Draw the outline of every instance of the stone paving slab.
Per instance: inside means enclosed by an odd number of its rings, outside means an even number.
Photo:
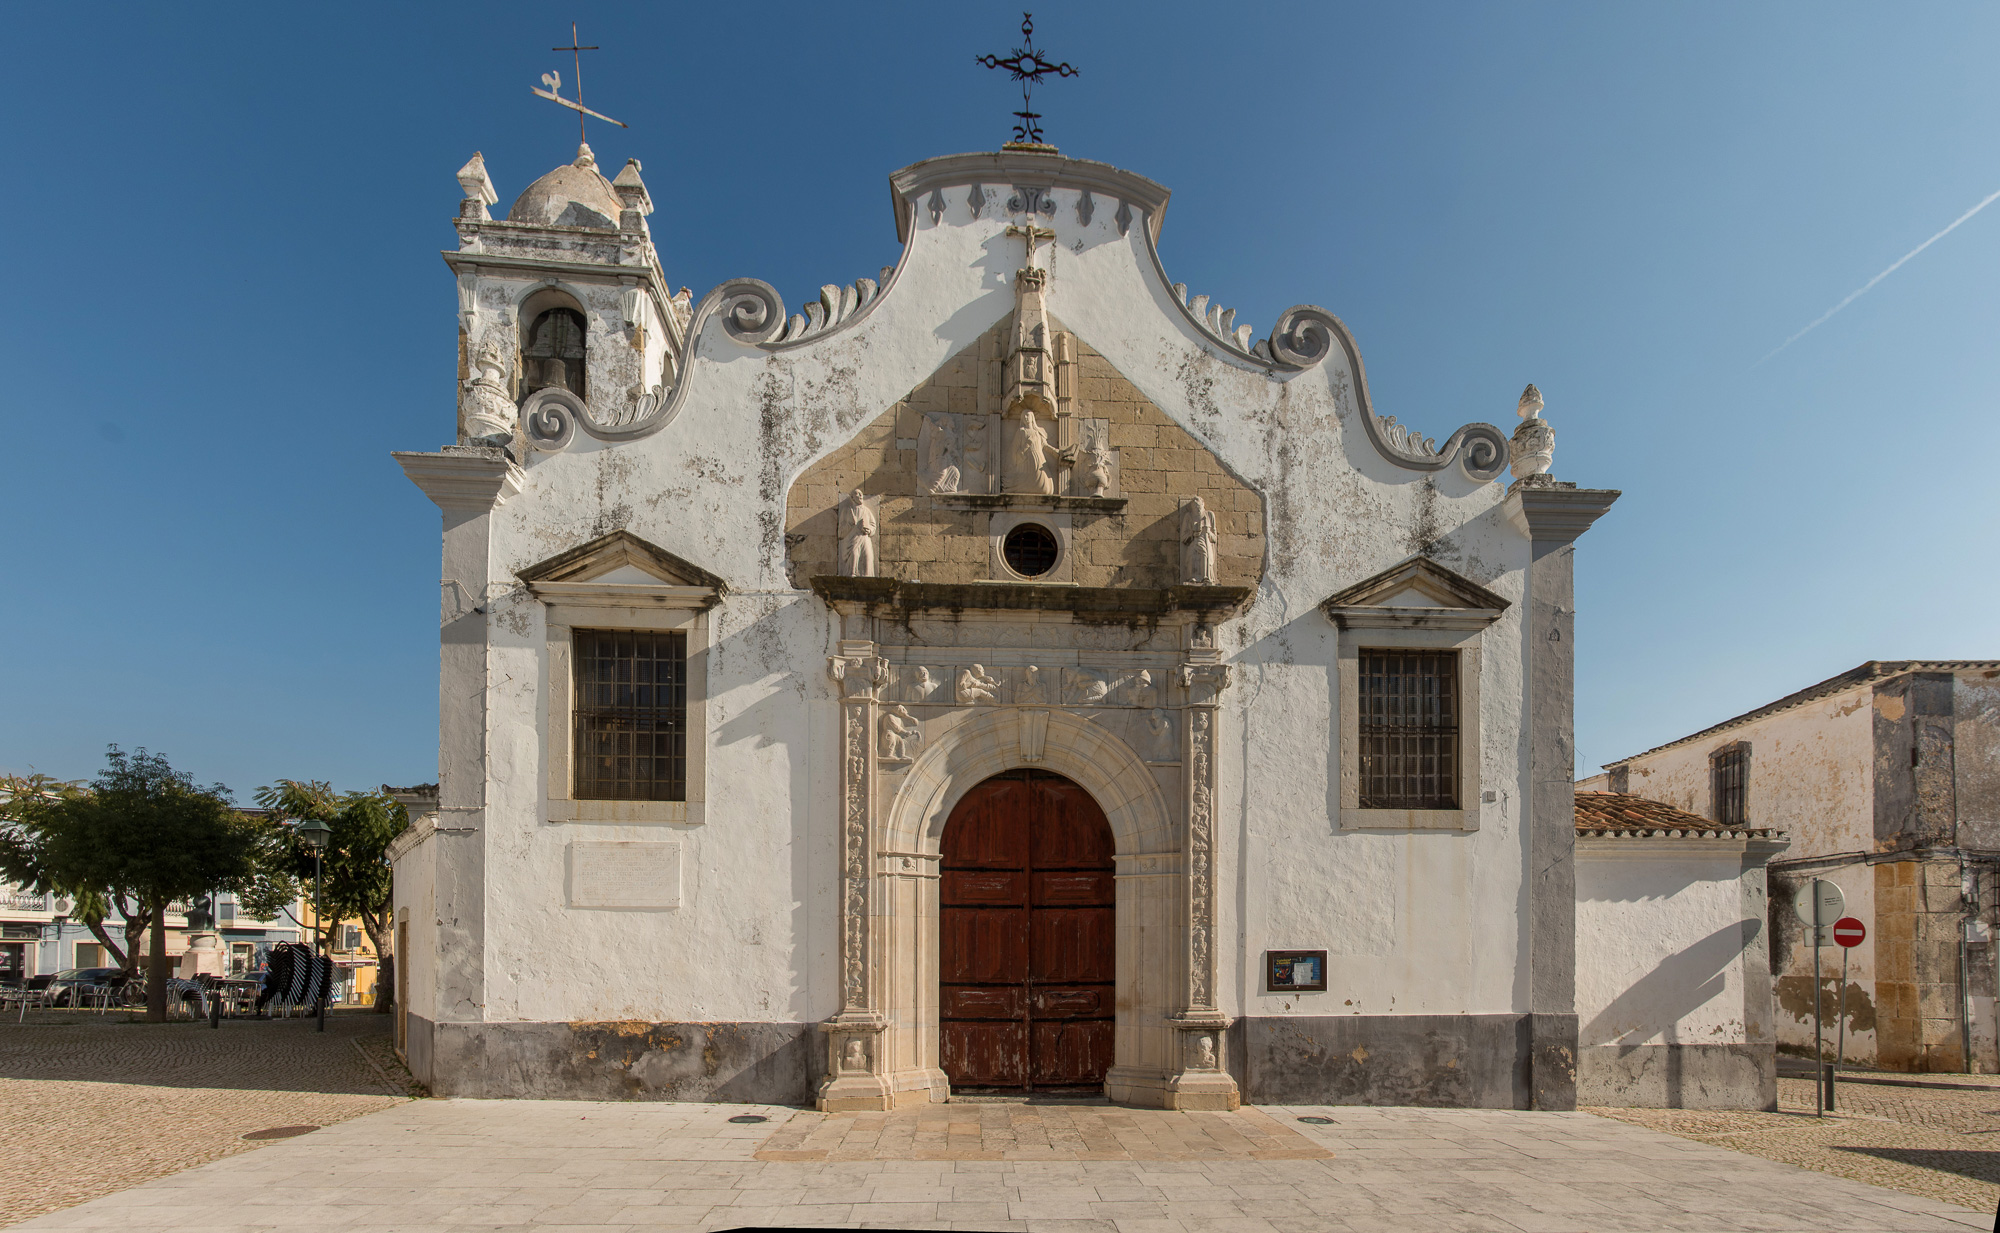
[[[309,1019],[226,1021],[218,1031],[190,1021],[148,1024],[124,1013],[38,1012],[0,1017],[0,1227],[218,1159],[269,1145],[241,1140],[242,1134],[289,1125],[322,1126],[388,1108],[409,1097],[380,1063],[388,1042],[388,1017],[361,1011],[334,1013],[323,1036]]]
[[[1590,1114],[1309,1107],[1253,1110],[1328,1155],[1310,1159],[1262,1159],[1242,1154],[1199,1159],[760,1160],[771,1144],[836,1120],[783,1107],[428,1100],[398,1105],[27,1222],[21,1229],[195,1228],[213,1231],[320,1228],[386,1230],[719,1230],[751,1226],[867,1226],[1067,1233],[1429,1233],[1436,1231],[1594,1233],[1639,1230],[1909,1233],[1990,1228],[1991,1214],[1809,1171]],[[1231,1119],[1229,1114],[1159,1114],[1119,1110],[1137,1119]],[[755,1112],[772,1119],[761,1125],[731,1124],[729,1116]],[[1328,1117],[1326,1126],[1298,1123],[1301,1114]]]

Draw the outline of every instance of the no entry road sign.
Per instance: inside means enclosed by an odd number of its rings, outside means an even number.
[[[1832,937],[1837,944],[1845,948],[1851,948],[1862,943],[1866,937],[1866,929],[1861,921],[1853,917],[1843,917],[1832,926]]]

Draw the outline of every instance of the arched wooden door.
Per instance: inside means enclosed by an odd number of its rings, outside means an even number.
[[[940,931],[940,1062],[954,1088],[1030,1090],[1100,1088],[1112,1063],[1115,1019],[1115,897],[1112,835],[1103,811],[1085,790],[1058,775],[1018,769],[987,780],[966,793],[949,818],[942,837]]]

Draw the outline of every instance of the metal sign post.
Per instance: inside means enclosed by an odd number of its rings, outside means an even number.
[[[1844,914],[1844,896],[1837,884],[1815,877],[1794,896],[1794,910],[1812,929],[1815,1005],[1815,1083],[1816,1115],[1822,1115],[1831,1108],[1832,1068],[1823,1058],[1823,990],[1819,949],[1831,941],[1832,927]]]
[[[1836,1002],[1838,1042],[1835,1067],[1844,1063],[1844,1036],[1846,1016],[1844,1010],[1845,992],[1848,986],[1848,964],[1852,949],[1862,943],[1866,937],[1866,926],[1855,917],[1843,917],[1832,926],[1832,939],[1843,949],[1843,957],[1840,993]],[[1827,1109],[1831,1112],[1835,1108],[1833,1071],[1829,1071],[1827,1086]]]

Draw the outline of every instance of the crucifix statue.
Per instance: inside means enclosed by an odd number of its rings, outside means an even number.
[[[1031,212],[1027,225],[1008,225],[1004,234],[1009,237],[1020,237],[1026,241],[1026,268],[1036,268],[1035,257],[1037,242],[1043,240],[1054,240],[1056,233],[1051,229],[1038,227],[1033,224],[1033,216]]]

